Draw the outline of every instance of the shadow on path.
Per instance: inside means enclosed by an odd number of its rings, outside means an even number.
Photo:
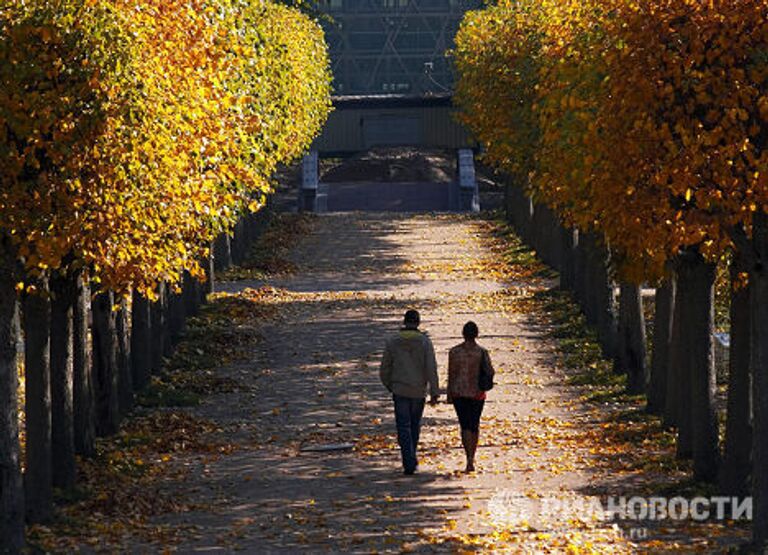
[[[495,257],[478,242],[478,231],[472,220],[465,217],[357,214],[319,216],[314,230],[291,254],[299,272],[264,282],[224,283],[219,289],[235,294],[249,287],[271,286],[279,317],[264,323],[250,360],[220,370],[243,386],[235,392],[210,395],[194,413],[217,423],[236,448],[231,454],[189,461],[189,480],[172,486],[198,510],[165,517],[164,523],[186,526],[189,531],[180,551],[232,550],[293,552],[304,546],[314,551],[397,552],[460,549],[468,536],[481,537],[493,532],[489,512],[491,499],[500,491],[524,497],[528,491],[574,491],[588,483],[582,468],[558,466],[565,450],[546,439],[546,419],[578,417],[568,406],[575,393],[556,386],[565,382],[557,370],[552,347],[544,341],[545,329],[510,307],[486,301],[489,295],[519,286],[499,282],[483,270]],[[378,380],[379,357],[386,338],[397,330],[406,308],[418,308],[435,345],[443,387],[448,349],[459,342],[460,328],[468,318],[480,322],[482,344],[490,349],[498,372],[498,383],[487,402],[478,460],[481,472],[468,476],[456,472],[464,464],[453,407],[444,404],[426,409],[422,440],[420,473],[410,478],[401,474],[390,397]],[[303,453],[302,446],[353,442],[352,452]],[[541,437],[540,448],[532,450],[529,439]],[[527,529],[515,534],[529,538]]]

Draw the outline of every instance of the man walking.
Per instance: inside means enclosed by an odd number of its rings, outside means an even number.
[[[419,331],[420,315],[416,310],[408,310],[404,317],[404,328],[387,342],[380,368],[380,375],[382,383],[393,395],[398,441],[401,451],[404,474],[409,475],[414,473],[418,464],[417,449],[427,387],[431,396],[430,404],[436,404],[439,397],[439,389],[436,360],[432,342],[426,334]]]

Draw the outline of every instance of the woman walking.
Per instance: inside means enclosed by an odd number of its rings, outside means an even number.
[[[486,396],[479,384],[481,369],[493,379],[494,371],[487,350],[477,344],[476,340],[479,334],[478,326],[472,321],[465,323],[462,334],[464,342],[452,348],[449,353],[448,380],[448,402],[453,403],[460,423],[462,443],[466,456],[467,462],[465,472],[469,473],[475,471],[475,453],[477,448],[479,435],[479,424]]]

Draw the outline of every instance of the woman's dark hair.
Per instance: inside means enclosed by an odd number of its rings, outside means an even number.
[[[462,334],[465,339],[476,339],[479,334],[479,330],[477,325],[474,322],[470,321],[464,325],[463,329]]]

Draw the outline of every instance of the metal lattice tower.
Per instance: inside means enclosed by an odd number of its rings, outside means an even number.
[[[445,54],[452,45],[462,17],[466,11],[480,6],[481,0],[323,0],[322,9],[334,20],[325,24],[333,66],[335,93],[339,95],[394,94],[419,95],[450,92],[453,82],[451,66]]]

